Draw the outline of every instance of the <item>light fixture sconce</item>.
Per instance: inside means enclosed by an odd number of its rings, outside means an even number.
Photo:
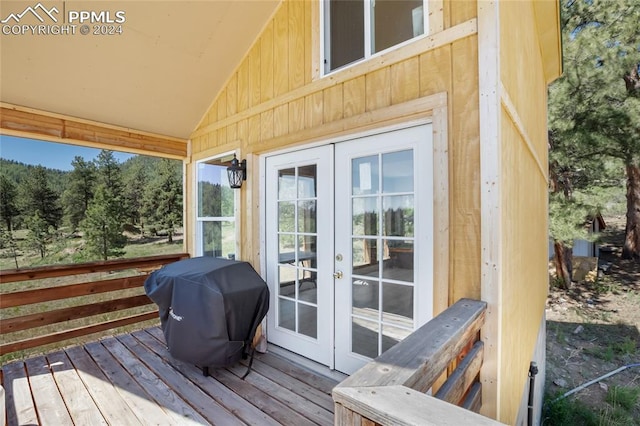
[[[246,180],[246,160],[238,161],[235,154],[232,161],[231,160],[231,165],[227,168],[228,178],[230,188],[237,189],[241,188],[242,184],[242,181]]]

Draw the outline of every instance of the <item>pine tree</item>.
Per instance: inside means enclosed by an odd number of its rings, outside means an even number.
[[[82,221],[81,225],[86,243],[85,249],[89,254],[97,257],[106,260],[110,257],[116,257],[125,254],[122,249],[125,245],[127,240],[123,233],[123,224],[121,211],[119,200],[115,198],[110,190],[101,183],[96,190],[87,210],[85,219]]]
[[[37,212],[40,219],[44,220],[47,224],[55,229],[59,227],[62,217],[62,209],[59,205],[59,196],[57,192],[50,188],[45,167],[40,166],[36,166],[19,187],[19,193],[21,202],[20,208],[21,212],[24,217],[33,219]]]
[[[96,168],[94,163],[85,161],[82,157],[76,156],[71,164],[74,168],[69,177],[68,189],[63,193],[63,203],[66,216],[72,230],[76,230],[85,216],[86,211],[93,196],[96,178]]]
[[[111,256],[120,256],[125,253],[121,250],[125,245],[127,240],[123,233],[125,221],[122,205],[122,188],[120,168],[111,151],[102,150],[95,162],[97,167],[97,186],[92,199],[89,203],[84,219],[81,224],[86,244],[86,252],[106,260]]]
[[[18,262],[18,248],[12,232],[1,227],[0,228],[0,248],[7,248],[14,260],[16,269],[20,268],[19,267]]]
[[[589,193],[598,195],[594,187],[603,187],[616,180],[605,170],[607,165],[618,164],[626,176],[627,198],[627,222],[623,257],[640,259],[640,80],[638,76],[640,61],[639,37],[640,3],[636,0],[565,0],[562,5],[564,75],[551,86],[549,95],[550,159],[551,191],[565,196],[564,203],[571,202],[576,194],[590,187]],[[558,198],[550,197],[551,209]]]
[[[181,169],[178,162],[166,159],[162,159],[159,164],[157,176],[152,180],[148,186],[145,198],[145,215],[152,221],[159,225],[168,232],[168,239],[169,243],[173,243],[173,236],[176,228],[182,225],[182,190]]]
[[[145,164],[141,157],[136,157],[130,161],[131,163],[125,173],[124,178],[124,203],[127,220],[132,225],[139,224],[144,234],[143,208],[144,200],[144,195],[146,188],[148,179]]]
[[[51,241],[53,233],[52,227],[47,223],[46,219],[41,216],[39,211],[36,210],[26,221],[27,227],[29,231],[27,235],[27,245],[38,253],[39,253],[41,258],[45,258],[47,251],[47,246]]]
[[[13,218],[17,216],[19,213],[17,206],[17,190],[15,185],[8,179],[4,175],[0,175],[0,218],[5,224],[7,232],[11,234],[13,227]]]

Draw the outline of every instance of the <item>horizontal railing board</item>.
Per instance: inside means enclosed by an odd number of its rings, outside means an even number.
[[[484,345],[482,341],[477,341],[452,373],[438,391],[435,396],[436,398],[458,405],[462,400],[466,391],[473,383],[479,374],[483,359],[484,349]]]
[[[70,298],[126,289],[141,287],[148,276],[145,275],[90,282],[38,289],[3,294],[0,298],[0,309]]]
[[[467,424],[477,426],[502,424],[494,420],[406,387],[395,386],[349,387],[338,387],[334,392],[334,401],[347,409],[353,411],[378,424],[399,426],[408,425],[424,425],[455,426]],[[347,423],[340,423],[336,420],[336,425],[342,425],[347,426]]]
[[[479,413],[482,403],[482,387],[480,382],[477,382],[472,385],[463,402],[461,405],[462,408]]]
[[[14,282],[74,275],[89,273],[115,271],[138,268],[147,269],[154,266],[160,266],[190,257],[187,253],[152,256],[142,258],[120,259],[69,265],[53,265],[40,267],[5,270],[0,271],[0,283],[4,284]]]
[[[0,355],[2,355],[21,350],[28,349],[73,338],[95,333],[127,325],[145,321],[159,318],[157,309],[153,311],[95,324],[88,326],[80,327],[60,332],[45,335],[0,345]]]
[[[423,392],[429,389],[445,369],[467,343],[479,330],[484,321],[486,306],[486,302],[467,299],[460,300],[374,360],[370,362],[337,386],[356,388],[370,386],[386,386],[401,385]]]
[[[2,327],[0,327],[0,335],[33,328],[92,316],[145,305],[153,302],[145,295],[139,295],[130,297],[117,299],[95,303],[43,312],[17,317],[10,318],[2,320]]]

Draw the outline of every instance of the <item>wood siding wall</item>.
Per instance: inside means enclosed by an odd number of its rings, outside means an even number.
[[[457,283],[446,291],[444,304],[434,307],[435,314],[460,297],[480,298],[479,171],[477,30],[475,1],[433,2],[431,28],[444,28],[408,45],[322,78],[318,77],[319,43],[318,1],[295,1],[284,1],[215,101],[199,127],[192,135],[192,161],[236,149],[249,160],[249,181],[242,190],[241,257],[259,265],[259,187],[257,154],[408,120],[421,111],[411,111],[403,107],[420,98],[443,93],[447,95],[449,212],[449,252],[448,281]],[[194,235],[192,228],[187,235]]]
[[[499,396],[500,404],[499,420],[508,423],[515,423],[520,406],[522,389],[526,388],[529,365],[535,350],[536,339],[544,313],[548,279],[547,267],[548,225],[547,221],[548,199],[547,79],[541,53],[545,50],[536,31],[536,12],[531,2],[500,2],[500,33],[501,153],[502,171],[501,175],[502,231],[501,276],[502,288],[501,353]],[[551,22],[554,16],[537,17]]]

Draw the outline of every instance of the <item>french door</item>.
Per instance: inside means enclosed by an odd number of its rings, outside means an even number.
[[[268,157],[265,170],[266,194],[266,275],[271,294],[271,307],[267,322],[267,336],[270,341],[339,371],[351,373],[395,344],[432,317],[433,187],[431,129],[430,124],[382,133],[319,147]]]

